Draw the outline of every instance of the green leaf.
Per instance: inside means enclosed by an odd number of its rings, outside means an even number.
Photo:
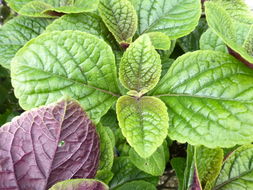
[[[207,27],[206,19],[201,18],[198,25],[193,32],[190,33],[190,34],[179,39],[178,40],[179,44],[181,47],[185,52],[199,50],[199,41],[202,34],[203,33],[207,30],[208,26]]]
[[[194,149],[195,151],[194,147],[189,144],[187,146],[187,155],[184,174],[183,183],[181,187],[183,188],[179,189],[180,190],[190,189],[190,188],[192,184],[195,172],[195,168]]]
[[[176,39],[186,35],[190,33],[197,26],[201,13],[201,5],[200,0],[175,0],[171,1],[165,0],[132,0],[133,3],[137,11],[138,16],[139,20],[139,26],[137,31],[139,35],[140,35],[146,32],[162,32],[169,36],[172,39]]]
[[[186,159],[181,157],[174,157],[176,158],[172,158],[172,160],[170,162],[173,169],[175,170],[177,178],[179,182],[178,187],[179,190],[181,190],[183,186],[184,176],[184,172],[186,165]]]
[[[231,147],[237,144],[243,144],[252,142],[253,134],[253,120],[252,116],[253,112],[253,71],[245,66],[230,55],[224,53],[212,51],[195,51],[197,52],[188,53],[178,58],[172,65],[167,73],[157,86],[153,93],[162,99],[168,107],[170,122],[169,137],[180,142],[187,142],[193,145],[204,145],[210,148],[221,147]]]
[[[232,153],[225,161],[222,169],[218,178],[216,182],[216,185],[213,190],[229,190],[234,189],[239,190],[252,189],[253,187],[252,176],[253,178],[253,167],[252,163],[253,155],[253,145],[246,145],[239,148]]]
[[[132,4],[127,0],[101,0],[99,4],[99,12],[105,24],[115,37],[118,42],[121,43],[130,43],[136,31],[137,27],[137,15],[135,10]]]
[[[162,69],[161,78],[167,73],[172,64],[175,60],[173,59],[168,58],[164,57],[162,57],[161,61],[162,65]]]
[[[210,28],[205,32],[203,33],[201,37],[199,42],[200,44],[200,49],[203,50],[209,50],[220,51],[226,53],[228,52],[226,44],[224,43],[220,37],[213,32],[211,28]]]
[[[49,189],[50,190],[84,190],[109,190],[108,186],[101,182],[93,179],[72,179],[64,181],[58,183]]]
[[[108,30],[100,17],[93,13],[81,13],[77,14],[71,14],[65,15],[60,18],[56,20],[46,28],[46,32],[58,31],[71,30],[78,30],[80,31],[89,33],[94,35],[100,38],[105,40],[109,45],[113,47],[113,49],[118,49],[116,42],[113,36]]]
[[[15,91],[15,95],[19,98],[20,105],[25,109],[29,109],[53,102],[65,95],[77,99],[93,121],[98,122],[101,117],[106,113],[115,101],[117,96],[118,91],[116,77],[115,59],[112,50],[106,43],[92,35],[77,31],[64,31],[62,32],[54,32],[44,34],[26,44],[16,55],[12,62],[11,72],[12,82]]]
[[[112,179],[114,175],[111,171],[102,170],[98,170],[96,174],[96,179],[97,179],[107,184],[109,184],[109,183]]]
[[[135,167],[131,162],[128,157],[119,157],[115,159],[112,171],[115,174],[113,178],[110,183],[110,189],[116,189],[121,186],[129,182],[137,180],[142,180],[147,181],[152,184],[157,186],[158,178],[159,177],[155,177],[149,174],[147,174]]]
[[[169,50],[171,46],[171,42],[169,37],[163,33],[159,32],[152,32],[145,34],[148,35],[152,43],[152,44],[155,48],[156,49],[165,50]]]
[[[45,28],[45,27],[52,21],[48,19],[35,18],[31,18],[22,16],[18,16],[8,22],[3,26],[0,29],[0,64],[4,67],[9,69],[11,60],[19,49],[27,42],[33,38],[37,37],[39,35],[43,32]]]
[[[135,42],[131,44],[122,57],[120,65],[119,74],[120,81],[123,85],[125,87],[130,90],[139,92],[141,95],[144,94],[150,90],[155,87],[159,80],[161,73],[161,62],[160,57],[153,46],[151,41],[147,34],[139,37]]]
[[[156,190],[156,187],[152,184],[145,181],[139,180],[138,181],[134,181],[126,183],[115,190]]]
[[[113,142],[109,135],[107,130],[105,126],[104,128],[101,124],[96,126],[96,129],[99,135],[100,139],[100,155],[99,170],[103,170],[110,171],[113,165],[114,155],[114,147]]]
[[[195,148],[195,160],[196,166],[198,173],[199,179],[204,190],[210,190],[212,189],[208,186],[211,185],[215,182],[215,181],[220,172],[222,166],[223,160],[223,150],[220,148],[214,149],[210,149],[203,146],[200,146]]]
[[[12,0],[6,0],[6,1],[11,8],[17,12],[22,15],[36,17],[54,17],[58,15],[58,13],[76,13],[92,11],[96,9],[98,5],[99,0],[77,0],[73,1],[69,0],[41,0],[43,1],[35,0],[18,0],[20,1]]]
[[[142,158],[146,158],[152,155],[161,144],[162,144],[168,133],[168,122],[169,120],[166,106],[162,101],[157,98],[153,97],[146,97],[136,98],[128,96],[122,96],[117,100],[116,110],[119,123],[121,129],[123,134],[126,138],[128,142]]]
[[[225,43],[228,46],[234,51],[240,55],[241,58],[245,60],[251,64],[253,64],[253,59],[252,55],[250,55],[243,45],[246,39],[244,38],[248,36],[249,32],[250,34],[251,27],[252,26],[247,23],[241,22],[239,22],[232,18],[234,16],[229,14],[230,12],[226,10],[226,4],[220,1],[219,2],[207,2],[205,3],[206,13],[208,24],[213,30]],[[250,20],[252,19],[252,23],[253,21],[253,16]]]
[[[167,143],[166,142],[159,147],[157,149],[151,156],[147,158],[143,158],[138,155],[134,150],[135,149],[131,149],[129,154],[131,162],[138,168],[141,170],[154,176],[161,176],[164,172],[166,164],[166,154],[169,154],[168,151]]]
[[[243,44],[243,48],[246,50],[249,55],[253,56],[253,24],[250,28],[250,29],[246,38]]]

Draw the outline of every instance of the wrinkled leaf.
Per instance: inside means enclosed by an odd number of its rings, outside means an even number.
[[[6,23],[5,25],[0,28],[0,64],[4,67],[9,69],[11,60],[15,55],[16,53],[25,43],[41,34],[44,30],[47,25],[51,22],[49,19],[37,18],[32,18],[21,16],[19,16],[15,18]]]
[[[147,97],[136,98],[128,96],[123,96],[118,99],[116,107],[118,121],[123,134],[126,138],[128,142],[134,149],[142,158],[146,158],[152,155],[161,144],[162,144],[168,133],[168,122],[169,120],[166,106],[162,101],[157,98],[153,97],[145,96]]]
[[[0,128],[0,189],[47,189],[57,182],[72,178],[91,178],[95,176],[98,165],[99,157],[99,140],[94,126],[77,102],[69,100],[62,100],[60,102],[26,112],[19,117],[14,118],[11,123],[9,123]]]
[[[68,180],[61,182],[58,183],[48,190],[109,190],[109,189],[106,185],[99,181],[92,179],[71,179],[73,180]]]
[[[112,33],[120,44],[123,43],[127,43],[131,42],[137,28],[137,15],[135,10],[132,4],[127,0],[101,0],[99,4],[99,12],[104,22],[108,28]]]
[[[149,37],[152,43],[152,44],[155,48],[156,49],[165,50],[169,50],[171,46],[171,42],[169,37],[163,33],[161,32],[149,32],[151,33],[147,33],[147,34]]]
[[[116,71],[114,55],[111,49],[106,43],[92,35],[77,31],[65,31],[61,32],[54,32],[44,34],[26,44],[16,55],[12,62],[11,75],[15,93],[19,100],[20,105],[25,109],[29,109],[50,103],[65,95],[77,99],[89,115],[93,121],[97,122],[109,109],[115,101],[118,91],[116,77]]]
[[[139,35],[148,32],[161,32],[166,34],[172,39],[176,39],[186,35],[190,33],[197,26],[201,13],[201,5],[200,0],[140,0],[131,0],[136,8],[139,20],[139,26],[137,32]]]
[[[155,87],[158,82],[160,78],[161,72],[161,62],[160,57],[153,46],[151,41],[148,35],[143,35],[136,40],[126,51],[123,56],[120,63],[119,75],[120,81],[123,85],[125,87],[130,90],[135,91],[141,94],[143,94]]]
[[[252,115],[253,113],[253,91],[252,87],[253,81],[253,70],[248,68],[231,56],[225,53],[210,51],[195,51],[197,52],[188,53],[178,58],[170,68],[168,72],[160,82],[154,92],[159,97],[165,102],[168,107],[170,122],[169,137],[180,142],[187,142],[193,145],[204,145],[211,148],[218,147],[231,147],[237,144],[243,144],[252,142],[253,127],[252,129],[253,121]]]

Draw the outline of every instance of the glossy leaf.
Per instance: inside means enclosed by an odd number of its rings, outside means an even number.
[[[148,35],[152,43],[152,44],[155,48],[156,49],[165,50],[169,50],[171,46],[171,42],[169,37],[163,33],[159,32],[152,32],[145,34]]]
[[[200,39],[199,44],[200,42],[200,49],[203,50],[211,50],[220,51],[226,53],[228,52],[226,44],[224,43],[220,37],[213,32],[211,28],[210,28],[205,32],[204,32]]]
[[[65,15],[56,20],[46,28],[46,32],[58,31],[71,30],[78,30],[80,31],[89,33],[94,35],[106,41],[109,45],[113,47],[113,49],[118,49],[116,42],[113,36],[108,30],[100,17],[94,13],[81,13],[77,14],[71,14]]]
[[[136,98],[128,96],[123,96],[118,99],[116,107],[117,115],[120,127],[124,136],[125,136],[128,142],[142,158],[147,158],[152,155],[161,144],[162,144],[168,133],[168,122],[169,120],[166,106],[162,101],[157,98],[153,97],[146,97]]]
[[[252,179],[253,173],[252,163],[253,155],[253,146],[251,145],[246,145],[239,148],[232,153],[225,161],[222,169],[218,178],[216,182],[216,187],[215,185],[214,190],[229,190],[234,189],[239,190],[252,189],[253,185]]]
[[[201,13],[201,5],[200,0],[169,0],[171,1],[165,0],[131,0],[136,8],[139,20],[138,34],[140,35],[146,32],[161,32],[167,35],[172,39],[176,39],[186,35],[190,33],[197,26]]]
[[[195,161],[198,174],[201,185],[205,190],[211,190],[211,187],[208,185],[213,185],[216,179],[220,172],[223,161],[223,150],[220,148],[214,149],[210,149],[203,146],[198,146],[200,147],[196,147],[195,154]]]
[[[150,157],[146,158],[145,159],[139,156],[134,150],[135,149],[131,149],[129,154],[131,162],[138,168],[141,170],[154,176],[160,176],[164,173],[166,164],[166,158],[169,153],[168,150],[167,144],[166,142],[159,147],[157,149]]]
[[[139,38],[132,44],[130,46],[126,51],[123,56],[120,63],[119,75],[120,81],[123,85],[125,87],[130,90],[135,91],[141,94],[143,94],[155,87],[158,82],[160,78],[161,72],[161,61],[159,55],[154,48],[150,39],[147,35],[144,35]]]
[[[38,18],[31,18],[22,16],[18,16],[5,24],[0,29],[0,65],[1,65],[6,68],[10,69],[10,64],[11,60],[15,55],[16,53],[25,43],[41,34],[49,23],[52,21],[48,19]]]
[[[149,174],[147,174],[135,167],[131,162],[128,157],[121,157],[123,156],[120,157],[115,159],[112,171],[115,175],[114,176],[110,183],[110,188],[112,189],[116,189],[125,184],[132,181],[138,180],[142,180],[147,181],[152,184],[157,186],[158,178],[153,176]]]
[[[19,100],[20,105],[25,109],[29,109],[50,103],[65,95],[77,99],[90,116],[92,120],[96,122],[105,114],[115,101],[118,91],[116,77],[116,71],[114,55],[111,49],[106,43],[92,35],[77,31],[65,31],[59,32],[46,33],[31,41],[18,52],[12,62],[11,75],[15,93]]]
[[[133,6],[130,1],[126,0],[101,0],[99,6],[99,12],[105,24],[115,37],[118,42],[121,43],[127,43],[131,42],[137,28],[137,15],[135,10]]]
[[[139,180],[138,181],[134,181],[126,183],[115,190],[156,190],[156,187],[152,184],[145,181]]]
[[[69,100],[62,100],[60,102],[26,112],[19,117],[14,118],[11,123],[9,123],[0,128],[0,189],[47,189],[57,182],[72,178],[91,178],[95,176],[98,165],[99,157],[99,139],[96,133],[95,127],[77,102]]]
[[[66,0],[41,0],[43,1],[35,0],[18,0],[20,1],[12,0],[6,0],[6,1],[10,7],[21,15],[39,17],[51,17],[58,16],[57,12],[58,13],[76,13],[92,11],[96,9],[98,4],[98,0],[78,0],[74,1]]]
[[[73,180],[68,180],[61,182],[58,183],[48,190],[109,190],[108,186],[101,182],[93,179],[71,179]]]
[[[168,107],[170,122],[169,136],[173,139],[182,142],[187,142],[193,145],[204,145],[208,147],[231,147],[237,144],[243,144],[252,142],[253,122],[252,118],[253,110],[253,93],[252,89],[253,79],[253,70],[248,68],[231,56],[225,53],[210,51],[197,51],[192,53],[188,53],[178,58],[170,68],[168,72],[161,81],[153,93],[162,99]]]

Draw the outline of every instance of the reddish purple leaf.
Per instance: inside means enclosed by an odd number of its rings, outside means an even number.
[[[0,189],[13,190],[17,189],[22,190],[43,190],[47,189],[57,182],[72,178],[92,178],[95,176],[99,160],[99,140],[94,126],[77,102],[68,100],[64,100],[54,104],[25,112],[19,117],[14,118],[11,123],[9,123],[0,128]]]
[[[69,180],[61,182],[58,183],[51,188],[49,189],[52,190],[108,190],[109,188],[103,183],[99,181],[90,179],[75,179],[73,180]]]
[[[198,175],[198,173],[196,168],[195,166],[194,172],[193,181],[191,186],[191,190],[202,190],[202,189]]]

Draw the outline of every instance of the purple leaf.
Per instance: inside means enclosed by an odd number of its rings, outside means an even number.
[[[195,165],[193,180],[191,187],[191,190],[202,190],[202,189],[198,175],[198,173]]]
[[[109,188],[103,183],[99,181],[90,179],[75,179],[73,180],[69,180],[61,182],[58,183],[51,188],[49,189],[52,190],[108,190]]]
[[[0,189],[4,189],[13,190],[17,189],[22,190],[43,190],[47,189],[57,182],[72,178],[92,178],[95,176],[99,160],[99,140],[96,132],[95,127],[77,102],[68,100],[64,100],[54,104],[25,112],[20,116],[15,118],[9,123],[0,128]]]

